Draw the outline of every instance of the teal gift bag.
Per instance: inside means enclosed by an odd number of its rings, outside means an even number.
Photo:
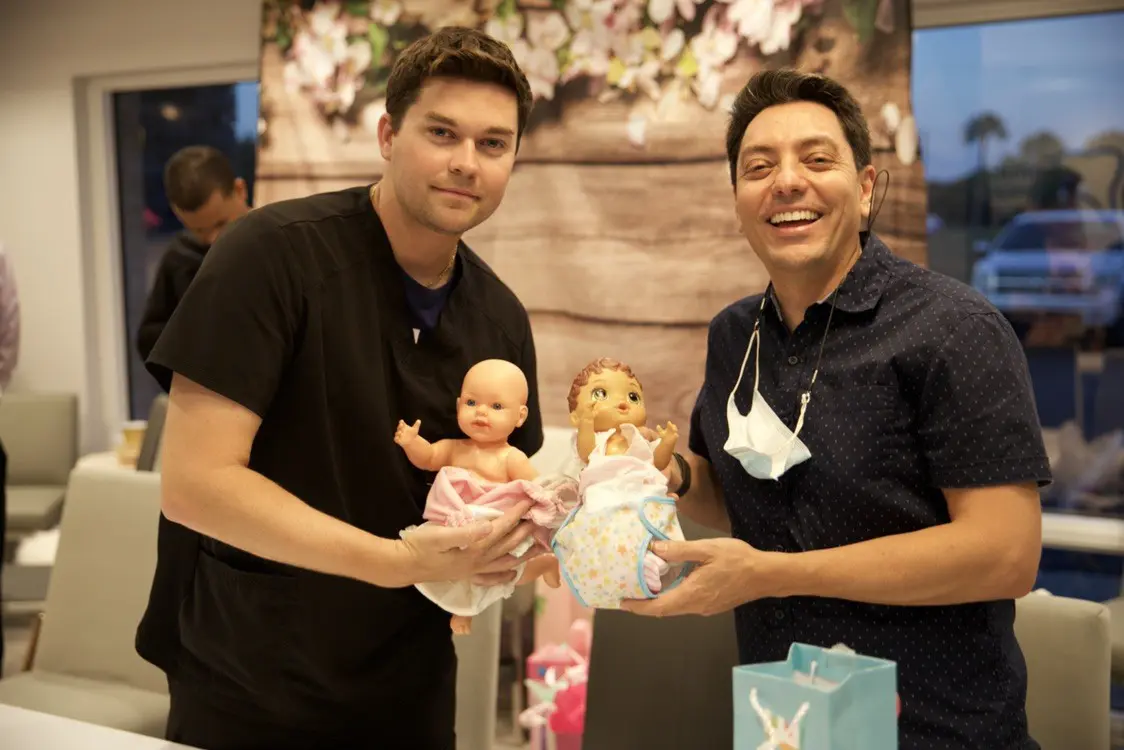
[[[845,651],[793,643],[786,661],[737,666],[733,671],[734,727],[735,750],[897,750],[897,689],[896,666],[894,662],[858,655]]]

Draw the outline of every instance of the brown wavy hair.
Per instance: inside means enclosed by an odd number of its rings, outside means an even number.
[[[639,380],[629,366],[615,359],[603,357],[589,363],[577,374],[572,383],[568,396],[568,404],[569,412],[572,413],[576,410],[581,389],[588,384],[593,376],[606,371],[615,371],[622,372],[635,381],[643,388]]]

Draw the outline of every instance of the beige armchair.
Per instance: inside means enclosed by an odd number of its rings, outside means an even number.
[[[0,436],[9,455],[7,486],[7,514],[8,536],[14,539],[55,526],[59,521],[68,475],[77,462],[79,448],[78,425],[78,398],[73,394],[40,394],[15,392],[4,394],[0,401]]]
[[[605,610],[596,615],[584,741],[590,747],[611,747],[615,750],[729,747],[732,740],[731,667],[737,663],[732,617],[647,619]],[[1027,710],[1030,732],[1044,750],[1102,749],[1110,747],[1110,674],[1111,647],[1109,613],[1102,604],[1035,593],[1018,600],[1015,631],[1027,663],[1028,680]],[[653,721],[649,687],[656,684],[682,686],[673,699],[660,706],[660,721]],[[678,644],[668,652],[667,643]]]
[[[1027,714],[1031,734],[1044,750],[1075,750],[1079,748],[1110,748],[1110,676],[1112,647],[1109,611],[1104,605],[1094,602],[1033,593],[1017,601],[1015,632],[1027,664],[1028,677]]]
[[[457,750],[492,750],[496,733],[496,713],[498,690],[502,604],[498,602],[481,614],[473,617],[471,634],[454,636],[458,665],[456,692],[456,718]]]
[[[32,645],[34,656],[29,670],[0,681],[0,703],[161,738],[166,724],[168,704],[164,674],[138,657],[134,648],[135,629],[145,607],[155,565],[157,525],[159,510],[159,475],[147,472],[132,472],[78,466],[71,474],[61,521],[59,545],[40,630]]]

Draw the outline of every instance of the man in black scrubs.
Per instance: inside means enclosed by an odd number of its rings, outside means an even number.
[[[841,85],[822,77],[783,70],[755,75],[735,101],[727,142],[736,209],[744,234],[770,274],[769,288],[724,309],[710,324],[705,378],[691,419],[689,473],[677,470],[682,511],[703,524],[732,531],[732,538],[672,544],[655,551],[673,561],[692,560],[701,563],[680,587],[657,600],[629,606],[651,616],[735,610],[741,662],[784,661],[791,643],[846,644],[858,652],[897,661],[901,702],[900,747],[904,750],[1025,750],[1038,747],[1028,735],[1025,712],[1026,666],[1013,632],[1014,600],[1033,587],[1041,548],[1039,487],[1051,478],[1023,352],[1008,323],[975,290],[897,257],[868,229],[875,179],[868,128],[858,104]]]
[[[162,257],[149,294],[136,338],[137,350],[142,361],[146,359],[198,270],[209,247],[226,227],[249,211],[247,187],[244,179],[236,175],[228,158],[220,151],[208,146],[189,146],[177,152],[165,165],[164,176],[165,193],[173,211],[184,227],[170,242]]]
[[[476,31],[449,27],[414,43],[399,55],[387,85],[387,114],[378,125],[385,174],[378,184],[277,203],[252,211],[217,240],[149,357],[148,368],[171,387],[162,458],[162,509],[171,520],[198,531],[201,541],[192,553],[162,546],[150,604],[138,633],[138,652],[168,672],[171,697],[168,738],[209,750],[370,748],[453,749],[456,661],[448,616],[414,589],[417,582],[470,578],[487,584],[510,581],[518,561],[509,553],[531,533],[520,506],[495,522],[400,539],[401,530],[419,523],[431,475],[414,469],[392,440],[398,420],[421,421],[423,436],[432,441],[458,435],[454,408],[463,375],[478,360],[501,357],[521,366],[531,386],[526,423],[512,435],[512,444],[532,455],[542,444],[535,352],[528,316],[517,298],[459,238],[494,212],[505,191],[532,101],[529,86],[507,47]]]

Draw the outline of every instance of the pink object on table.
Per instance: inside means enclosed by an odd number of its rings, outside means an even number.
[[[586,709],[587,683],[583,681],[571,685],[557,692],[554,699],[555,710],[549,715],[548,724],[551,731],[558,735],[576,735],[580,737],[584,730],[584,721]]]
[[[582,734],[555,734],[554,736],[553,750],[581,750],[582,746]]]
[[[567,646],[561,645],[548,645],[535,650],[527,659],[526,670],[526,678],[531,680],[544,681],[549,670],[553,669],[556,675],[561,675],[569,668],[579,663],[582,657]]]

